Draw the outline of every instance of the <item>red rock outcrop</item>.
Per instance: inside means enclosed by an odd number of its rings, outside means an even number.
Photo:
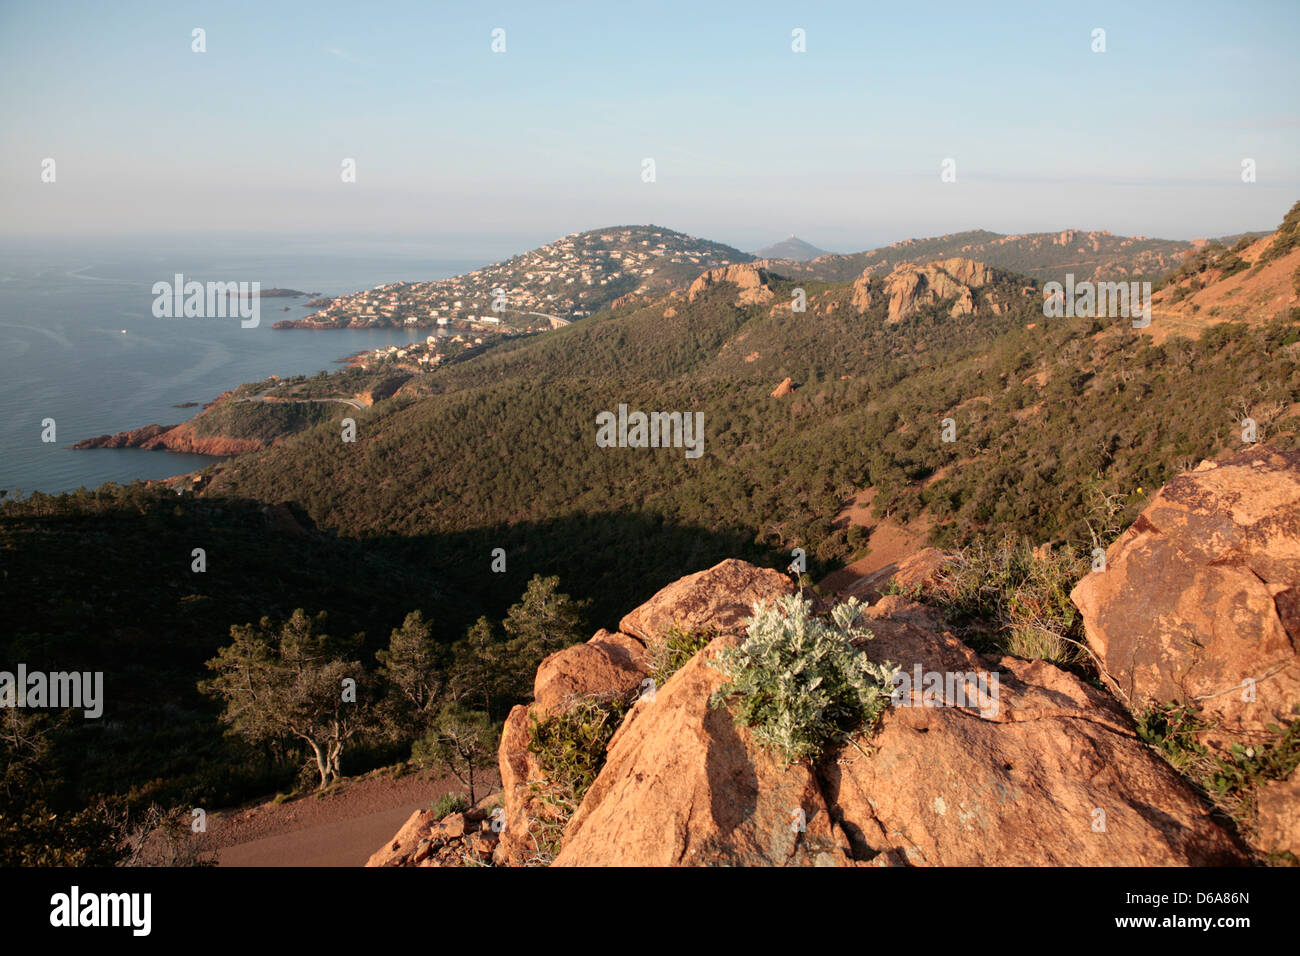
[[[793,581],[777,571],[759,568],[738,559],[728,559],[711,568],[685,577],[659,591],[646,603],[624,616],[619,625],[620,631],[638,638],[649,645],[662,641],[669,630],[676,627],[683,632],[711,628],[721,633],[737,633],[744,620],[751,616],[753,604],[761,600],[770,600],[794,592]]]
[[[535,712],[549,714],[557,711],[568,698],[596,693],[611,693],[626,694],[636,690],[647,673],[645,646],[637,639],[621,633],[611,633],[602,629],[586,643],[572,646],[548,656],[539,666],[534,683]]]
[[[1300,699],[1300,454],[1259,446],[1221,461],[1209,461],[1169,482],[1132,525],[1107,551],[1105,571],[1091,572],[1070,595],[1082,612],[1088,641],[1134,712],[1149,704],[1174,700],[1195,702],[1219,724],[1204,740],[1211,746],[1260,740],[1268,724],[1288,721]]]
[[[868,611],[867,625],[877,636],[867,645],[873,660],[889,659],[908,672],[980,675],[990,693],[972,693],[965,706],[926,706],[914,687],[908,705],[890,707],[874,734],[856,738],[869,757],[847,748],[821,773],[828,805],[850,839],[857,858],[878,865],[1068,865],[1083,866],[1222,865],[1246,863],[1244,848],[1216,822],[1182,778],[1138,739],[1126,714],[1109,696],[1047,662],[1012,659],[988,660],[942,630],[926,609],[893,594]]]
[[[876,638],[865,645],[873,660],[889,659],[911,671],[983,675],[985,694],[947,706],[927,706],[918,686],[885,714],[880,725],[814,768],[799,762],[788,767],[755,744],[747,728],[736,726],[727,710],[709,708],[709,697],[723,679],[710,662],[737,637],[719,637],[660,688],[654,700],[639,700],[610,742],[606,763],[566,829],[556,865],[1211,865],[1243,863],[1247,856],[1173,770],[1138,739],[1124,710],[1102,692],[1050,664],[1009,658],[990,662],[944,631],[926,608],[892,595],[868,613]]]
[[[770,397],[775,398],[779,398],[784,397],[790,394],[794,391],[793,383],[791,378],[787,377],[771,392]]]
[[[720,283],[730,283],[736,285],[739,291],[738,304],[758,304],[772,300],[775,294],[769,286],[771,275],[766,269],[755,263],[737,263],[708,270],[698,277],[688,289],[688,301],[693,301],[702,293]]]
[[[525,705],[515,705],[504,723],[498,750],[498,760],[505,810],[505,826],[495,852],[495,861],[501,865],[523,866],[538,853],[537,839],[533,833],[533,818],[545,811],[535,801],[530,784],[542,779],[542,769],[535,756],[529,752],[529,708]]]
[[[983,288],[993,281],[994,271],[983,263],[961,257],[920,265],[905,263],[883,278],[874,276],[869,268],[853,284],[851,304],[862,313],[880,301],[888,301],[887,322],[897,322],[921,308],[953,299],[949,314],[955,316],[973,313],[978,305],[974,290]],[[995,311],[1002,311],[1002,304],[986,294],[983,300]]]
[[[558,713],[572,698],[596,695],[632,696],[649,672],[645,646],[633,636],[601,630],[586,643],[575,645],[548,656],[539,667],[534,682],[534,702],[531,706],[517,705],[511,711],[504,725],[497,754],[505,809],[504,827],[494,854],[498,864],[523,865],[536,858],[540,850],[536,821],[555,818],[555,813],[539,798],[535,788],[545,777],[541,764],[528,748],[530,721]]]
[[[709,706],[724,677],[713,665],[721,651],[743,639],[743,626],[755,603],[792,592],[785,576],[732,559],[671,584],[624,618],[620,633],[599,632],[588,642],[551,655],[538,670],[532,707],[516,706],[505,725],[500,751],[505,831],[445,849],[458,835],[418,813],[371,864],[438,865],[444,856],[485,860],[485,840],[495,844],[494,862],[516,865],[539,860],[532,823],[550,813],[550,825],[565,828],[555,865],[1229,865],[1249,862],[1248,851],[1165,761],[1138,738],[1130,714],[1109,694],[1044,661],[984,657],[947,632],[933,611],[898,594],[884,596],[864,614],[874,638],[861,644],[873,661],[892,661],[918,683],[901,686],[881,720],[814,764],[786,763],[756,744],[750,729],[736,725],[728,709]],[[568,822],[535,801],[541,769],[527,748],[529,715],[553,713],[576,695],[631,693],[647,673],[645,649],[673,627],[719,634],[651,696],[637,700],[611,739],[600,772]],[[1295,778],[1260,789],[1259,828],[1279,852],[1295,846]],[[933,551],[904,564],[921,576],[932,574],[943,554]],[[920,675],[941,675],[938,695]]]
[[[530,718],[551,715],[573,697],[618,694],[630,699],[649,672],[645,646],[660,642],[673,626],[689,632],[702,622],[735,634],[754,601],[792,592],[791,580],[775,571],[759,569],[745,562],[730,559],[671,584],[622,619],[618,634],[600,630],[588,643],[568,648],[548,657],[539,668],[534,684],[534,705],[514,707],[505,722],[498,754],[507,821],[495,857],[500,864],[521,865],[539,857],[538,824],[556,816],[536,795],[545,774],[535,756],[528,751]]]
[[[255,439],[240,439],[217,436],[197,436],[191,421],[175,426],[150,425],[117,434],[108,434],[80,441],[70,447],[77,449],[112,448],[137,448],[228,457],[267,447],[267,442]]]
[[[609,744],[606,764],[567,827],[555,866],[842,865],[848,862],[848,843],[831,820],[812,769],[798,762],[788,767],[756,744],[747,728],[737,728],[726,709],[710,709],[709,697],[724,678],[707,663],[724,647],[737,643],[734,636],[718,637],[657,691],[654,701],[639,700]]]

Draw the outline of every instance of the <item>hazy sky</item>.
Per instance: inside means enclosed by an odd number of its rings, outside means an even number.
[[[714,3],[505,3],[79,3],[0,0],[0,234],[111,235],[127,233],[303,234],[326,238],[399,236],[445,245],[445,253],[511,252],[570,232],[614,224],[651,222],[751,249],[795,233],[823,247],[848,252],[903,238],[982,228],[1015,233],[1079,227],[1178,239],[1273,227],[1300,194],[1300,2],[1131,3]],[[1242,159],[1257,161],[1257,183],[1241,182]],[[1093,29],[1105,29],[1106,53],[1091,52]],[[506,52],[492,53],[492,30],[505,29]],[[191,51],[195,27],[206,30],[206,53]],[[345,158],[356,161],[356,183],[340,180]],[[56,182],[40,181],[45,158],[55,159]],[[956,182],[940,182],[945,158],[955,160]],[[791,50],[795,28],[806,30],[806,53]],[[655,160],[656,182],[641,181],[646,158]]]

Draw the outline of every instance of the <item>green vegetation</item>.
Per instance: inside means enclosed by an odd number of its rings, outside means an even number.
[[[817,760],[830,744],[852,731],[870,726],[889,703],[896,669],[890,664],[876,664],[850,642],[870,639],[872,634],[856,625],[862,607],[853,599],[832,609],[829,623],[811,615],[811,602],[792,595],[756,606],[745,639],[738,647],[725,648],[716,665],[729,679],[711,696],[712,707],[730,706],[737,723],[753,727],[755,740],[782,756],[787,764],[796,760]]]
[[[440,820],[454,813],[464,813],[472,807],[469,800],[464,794],[458,793],[454,794],[449,793],[443,795],[431,805],[434,818]]]
[[[715,631],[707,630],[684,632],[676,627],[671,627],[662,641],[654,643],[649,649],[649,672],[657,687],[661,687],[697,653],[708,645],[717,635]]]
[[[62,783],[52,759],[52,732],[57,724],[70,722],[70,714],[56,716],[9,707],[0,709],[0,866],[111,866],[123,858],[114,824],[114,809],[101,799],[82,809],[74,810],[57,807],[57,796]]]
[[[194,419],[194,434],[199,437],[216,437],[257,440],[267,442],[314,427],[324,422],[341,419],[347,413],[356,411],[341,403],[335,402],[232,401],[228,400],[209,409]]]
[[[544,775],[543,780],[529,785],[544,809],[540,814],[530,816],[531,833],[537,849],[532,862],[547,866],[559,851],[562,832],[605,763],[608,743],[630,706],[626,696],[607,694],[571,698],[559,712],[540,718],[530,713],[527,749],[536,756]]]
[[[48,661],[48,669],[105,671],[106,720],[84,720],[79,711],[49,714],[6,709],[13,722],[0,738],[0,831],[4,836],[4,860],[93,865],[124,860],[124,818],[160,806],[224,806],[277,789],[288,795],[323,783],[315,745],[319,745],[327,780],[406,758],[413,742],[427,736],[442,705],[483,700],[474,634],[488,635],[488,704],[497,714],[528,695],[539,649],[505,635],[486,617],[460,642],[446,625],[436,627],[419,611],[401,617],[392,597],[444,606],[447,600],[426,577],[356,543],[281,530],[274,514],[252,503],[179,498],[137,486],[52,498],[34,496],[12,506],[29,514],[23,537],[3,536],[9,585],[30,578],[25,603],[11,602],[1,651],[7,661]],[[555,645],[581,640],[586,625],[570,616],[575,603],[550,581],[532,583],[527,601],[544,601],[552,610],[541,636]],[[328,630],[324,619],[277,603],[287,597],[331,606]],[[191,573],[189,549],[197,539],[208,545],[209,573]],[[209,697],[196,688],[208,659],[218,665]],[[356,703],[342,703],[342,677],[357,678]],[[228,617],[253,616],[257,609],[267,610],[259,624],[230,626]],[[387,647],[365,639],[357,624],[382,635],[391,626]],[[46,600],[67,588],[91,601]],[[67,508],[78,505],[80,535],[69,526]],[[41,570],[59,560],[58,576]],[[103,577],[105,565],[116,569],[111,581]]]
[[[962,638],[976,649],[1031,659],[1044,659],[1060,666],[1080,665],[1086,658],[1081,616],[1070,600],[1070,590],[1091,567],[1089,560],[1070,547],[1034,549],[1028,541],[1007,538],[995,543],[982,540],[955,552],[930,582],[916,589],[910,596],[937,607]]]
[[[603,766],[607,744],[629,707],[627,700],[620,695],[594,695],[576,698],[557,713],[540,719],[534,715],[530,717],[528,750],[536,755],[550,785],[556,788],[575,809]]]
[[[1139,737],[1151,746],[1209,802],[1242,829],[1251,829],[1255,821],[1255,796],[1259,787],[1269,782],[1287,780],[1300,764],[1300,707],[1297,717],[1284,725],[1268,724],[1269,739],[1257,745],[1230,744],[1226,757],[1213,752],[1199,741],[1199,736],[1213,728],[1213,723],[1193,704],[1171,701],[1164,704],[1151,704],[1135,718]],[[1268,862],[1295,865],[1300,862],[1284,853],[1283,858],[1273,858]]]
[[[1208,749],[1198,743],[1196,735],[1207,728],[1195,706],[1170,702],[1164,706],[1153,704],[1135,717],[1139,737],[1159,752],[1175,770],[1187,777],[1204,776],[1207,768],[1212,766]]]
[[[481,564],[492,547],[506,549],[512,576],[526,553],[527,574],[565,570],[600,620],[618,616],[649,590],[730,555],[772,566],[803,546],[815,579],[851,557],[861,544],[838,519],[849,494],[875,485],[877,514],[908,521],[925,511],[937,521],[933,542],[949,548],[1004,532],[1091,546],[1088,522],[1093,491],[1130,496],[1136,487],[1158,487],[1179,470],[1241,442],[1224,413],[1243,383],[1260,386],[1285,407],[1300,399],[1294,323],[1217,326],[1196,342],[1176,338],[1159,345],[1127,327],[1080,319],[1045,322],[1012,282],[1006,292],[1025,306],[1006,314],[951,317],[939,306],[891,326],[879,310],[860,317],[849,308],[844,286],[823,293],[831,314],[801,322],[734,305],[724,286],[666,320],[662,303],[604,314],[526,342],[507,342],[473,361],[420,377],[425,394],[382,402],[358,419],[358,442],[344,453],[330,429],[304,433],[278,447],[212,469],[211,493],[294,501],[317,526],[348,538],[403,539],[405,552],[433,565],[441,554],[459,593],[486,601]],[[594,416],[623,402],[634,408],[699,409],[706,417],[705,456],[692,462],[675,450],[594,449]],[[802,387],[785,401],[768,399],[772,386],[788,374]],[[939,421],[951,415],[957,425],[957,442],[939,442]],[[1269,441],[1294,447],[1294,419]],[[1126,521],[1136,516],[1136,499],[1127,499]]]
[[[436,714],[426,735],[412,745],[412,761],[421,766],[431,766],[453,775],[467,788],[471,806],[477,802],[476,778],[496,763],[496,751],[500,730],[491,723],[486,714],[452,703],[443,706]]]
[[[360,661],[347,659],[361,647],[361,634],[346,642],[322,633],[327,618],[323,611],[313,619],[300,609],[277,629],[268,617],[257,624],[231,627],[232,642],[205,665],[217,676],[200,684],[200,689],[225,703],[221,719],[232,731],[252,744],[289,741],[303,745],[324,788],[340,776],[342,756],[346,743],[367,727],[370,709],[356,687],[365,678]]]

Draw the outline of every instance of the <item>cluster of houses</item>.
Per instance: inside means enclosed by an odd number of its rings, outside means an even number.
[[[547,330],[594,313],[622,294],[639,291],[669,264],[693,274],[730,262],[714,253],[712,244],[670,232],[652,231],[642,228],[577,233],[503,262],[455,277],[427,282],[398,282],[333,299],[325,308],[304,320],[307,324],[330,327],[437,327],[469,333],[491,333],[512,329],[519,332]]]
[[[364,368],[371,368],[384,364],[414,372],[430,371],[448,360],[468,356],[489,342],[491,337],[456,334],[452,335],[430,335],[422,342],[418,341],[402,346],[393,345],[375,349],[358,363]],[[518,334],[509,329],[504,334]]]

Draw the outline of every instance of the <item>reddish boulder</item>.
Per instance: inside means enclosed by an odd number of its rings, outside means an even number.
[[[1105,570],[1089,573],[1070,595],[1083,614],[1088,640],[1132,710],[1173,700],[1196,702],[1219,726],[1205,740],[1216,748],[1234,740],[1259,742],[1268,724],[1288,722],[1300,698],[1300,452],[1285,452],[1261,446],[1220,461],[1209,461],[1169,482],[1132,525],[1107,551]]]
[[[432,810],[421,810],[414,812],[392,840],[372,855],[365,865],[369,867],[394,866],[464,866],[474,851],[474,840],[478,839],[478,824],[487,817],[489,808],[500,804],[501,793],[492,793],[468,811],[449,814],[440,821],[435,818]]]
[[[753,605],[762,599],[768,601],[794,592],[794,584],[789,578],[774,570],[762,569],[741,560],[727,559],[711,568],[685,577],[662,589],[648,601],[625,616],[619,624],[620,631],[636,637],[649,644],[661,642],[669,630],[675,627],[685,632],[707,628],[714,628],[720,633],[737,633],[745,619],[751,616]]]
[[[1256,799],[1257,815],[1255,842],[1265,853],[1289,853],[1300,860],[1300,770],[1296,770],[1285,780],[1266,784],[1259,789]]]
[[[602,629],[586,643],[572,646],[548,656],[539,667],[534,682],[535,713],[554,713],[567,698],[598,693],[626,694],[636,690],[647,673],[645,647],[640,641],[621,633],[611,633]]]
[[[879,865],[1073,865],[1077,866],[1226,865],[1246,862],[1244,848],[1208,814],[1208,810],[1176,773],[1137,738],[1129,718],[1109,696],[1045,661],[987,660],[951,635],[935,629],[923,610],[894,595],[868,610],[866,624],[876,636],[868,646],[873,659],[894,661],[907,675],[941,675],[943,691],[927,700],[916,686],[899,695],[873,735],[854,738],[868,756],[850,746],[821,768],[822,783],[833,815],[851,839],[855,857]],[[948,689],[965,686],[960,697]]]
[[[714,268],[705,272],[693,282],[688,291],[688,302],[693,302],[697,297],[720,283],[729,283],[738,287],[737,304],[757,304],[769,301],[775,296],[769,285],[772,277],[768,271],[756,263],[739,263]]]
[[[736,643],[734,636],[717,638],[658,690],[654,700],[640,700],[609,743],[607,762],[567,827],[556,866],[841,865],[848,862],[846,841],[831,821],[812,770],[800,763],[785,768],[780,760],[758,747],[747,728],[736,727],[728,710],[709,708],[709,696],[725,678],[708,663],[723,647]]]

